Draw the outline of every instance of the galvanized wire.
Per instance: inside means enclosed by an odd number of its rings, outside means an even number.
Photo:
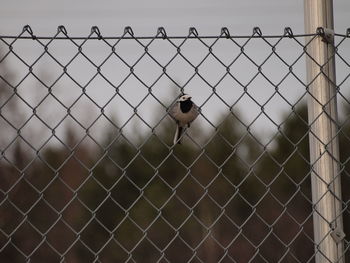
[[[1,176],[0,229],[0,258],[2,262],[153,262],[313,262],[318,246],[313,240],[312,215],[316,212],[311,199],[310,178],[313,165],[309,159],[308,136],[311,131],[303,101],[311,96],[305,76],[298,71],[308,56],[307,45],[325,33],[320,28],[312,35],[296,34],[288,27],[279,35],[264,35],[257,26],[251,35],[237,36],[224,27],[217,36],[200,35],[195,28],[190,28],[187,36],[169,36],[164,28],[159,28],[154,36],[136,36],[131,27],[126,27],[121,36],[104,36],[96,26],[84,37],[71,36],[62,25],[53,36],[36,36],[30,26],[25,26],[20,34],[15,36],[0,36],[1,47],[0,68],[12,57],[27,72],[14,71],[22,77],[14,82],[6,68],[0,72],[0,114],[1,120],[0,131],[5,138],[0,141],[1,150],[0,169]],[[214,99],[225,106],[225,117],[216,122],[202,110],[200,117],[212,134],[200,135],[187,132],[185,146],[173,146],[168,137],[169,105],[155,93],[155,87],[164,77],[176,87],[178,94],[186,92],[197,78],[211,90],[198,106],[203,109]],[[345,217],[344,258],[350,259],[349,220],[350,213],[349,202],[349,166],[350,154],[345,146],[350,140],[349,119],[345,108],[341,121],[335,120],[341,145],[340,176],[343,184],[343,210],[339,217]],[[346,107],[350,105],[345,89],[348,84],[350,63],[345,51],[349,50],[350,29],[344,34],[336,34],[335,52],[326,63],[335,58],[343,67],[343,75],[335,84],[337,97]],[[97,78],[103,79],[114,92],[104,103],[99,103],[87,90]],[[59,73],[49,85],[34,69],[47,55],[59,69]],[[64,77],[80,89],[80,94],[69,103],[54,91]],[[134,70],[146,57],[161,70],[150,84]],[[114,81],[104,73],[104,69],[111,59],[116,59],[129,71],[120,82]],[[106,110],[117,99],[133,112],[122,122],[115,121]],[[132,102],[124,87],[131,78],[136,79],[147,92],[137,103]],[[33,78],[45,88],[46,94],[34,103],[22,92],[30,86],[26,81]],[[240,51],[227,64],[217,55],[216,46],[220,39]],[[94,70],[83,83],[70,69],[80,56]],[[205,54],[195,63],[181,51],[190,40],[197,40],[198,47],[206,49]],[[56,42],[68,42],[75,48],[74,54],[64,63],[51,49]],[[125,41],[130,41],[143,51],[132,63],[116,49]],[[263,103],[252,91],[251,86],[260,77],[274,90]],[[192,70],[181,83],[169,73],[169,69],[179,58]],[[243,57],[256,71],[246,83],[232,69]],[[214,84],[208,79],[210,75],[200,70],[210,59],[226,70]],[[97,41],[110,51],[97,62],[84,49],[89,41]],[[141,110],[146,102],[152,99],[163,112],[155,122],[149,122]],[[63,116],[58,116],[53,124],[37,112],[44,106],[50,110],[47,100],[64,110]],[[266,110],[278,96],[289,110],[279,122]],[[304,88],[296,100],[284,95],[282,87],[290,77]],[[84,99],[99,112],[86,123],[83,116],[72,113]],[[233,101],[220,93],[220,86],[229,78],[242,91]],[[260,110],[249,122],[237,110],[246,97]],[[280,80],[274,81],[264,70],[271,61],[289,69]],[[275,131],[267,140],[254,131],[257,119],[265,118]],[[261,61],[245,50],[255,41],[261,41],[270,50]],[[37,45],[41,51],[33,61],[23,58],[23,50],[15,45],[20,41],[25,41],[26,45]],[[160,61],[151,49],[159,40],[168,43],[170,57],[166,62]],[[133,132],[128,129],[135,118],[149,131],[140,141],[128,135]],[[297,48],[297,56],[286,59],[278,49],[285,40]],[[22,133],[32,123],[44,126],[48,135],[27,136]],[[102,139],[91,131],[97,127],[101,135],[105,128],[97,125],[103,119],[111,128]],[[63,125],[73,123],[75,127],[63,134],[59,132]],[[24,109],[27,115],[21,122],[16,119]],[[39,144],[35,141],[41,136],[45,138]],[[83,68],[79,74],[87,75]],[[321,75],[324,65],[319,65]],[[312,37],[306,44],[305,37]]]

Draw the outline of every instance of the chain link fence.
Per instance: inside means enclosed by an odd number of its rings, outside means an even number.
[[[253,34],[245,36],[232,35],[226,27],[216,36],[201,35],[192,27],[186,36],[168,36],[164,28],[159,28],[155,36],[138,37],[129,26],[117,37],[104,37],[96,26],[87,37],[72,37],[62,25],[52,37],[36,36],[28,25],[18,36],[0,36],[0,194],[0,262],[314,262],[319,245],[314,241],[313,218],[315,206],[312,200],[311,179],[314,164],[310,162],[309,145],[310,126],[305,102],[310,95],[304,60],[311,59],[306,47],[324,34],[322,30],[310,35],[297,35],[288,27],[279,35],[264,35],[259,28],[254,28]],[[346,34],[335,34],[334,54],[327,61],[335,58],[337,70],[336,94],[338,103],[337,137],[340,142],[340,170],[336,175],[342,182],[341,212],[337,217],[343,218],[344,230],[337,236],[344,244],[343,257],[350,262],[350,166],[349,81],[350,71],[350,33],[349,29]],[[169,107],[182,92],[191,94],[201,113],[184,135],[182,146],[172,144],[176,124],[168,115]],[[325,65],[319,65],[321,75]]]

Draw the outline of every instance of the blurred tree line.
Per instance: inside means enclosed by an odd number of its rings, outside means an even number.
[[[138,140],[131,142],[116,128],[102,131],[105,139],[100,148],[81,143],[74,129],[67,128],[65,134],[67,145],[52,145],[32,155],[25,151],[21,137],[16,137],[11,152],[1,140],[0,181],[0,262],[23,262],[30,258],[32,262],[68,262],[215,262],[247,262],[255,256],[254,262],[312,262],[314,254],[311,191],[308,140],[307,112],[305,104],[286,114],[277,134],[267,147],[241,123],[239,113],[234,112],[222,117],[222,122],[212,134],[204,134],[192,127],[192,137],[201,138],[203,149],[187,137],[181,146],[170,148],[175,124],[168,118],[150,134],[143,134],[135,130]],[[344,120],[340,135],[343,202],[350,201],[349,151],[350,125]],[[2,79],[0,83],[1,106],[12,95],[13,89]],[[349,208],[344,210],[344,225],[348,237],[350,230]],[[9,131],[2,118],[0,133],[3,137],[16,131]],[[11,105],[6,103],[16,117],[19,112],[14,99]],[[350,114],[350,107],[345,114]],[[350,260],[348,251],[346,257]]]

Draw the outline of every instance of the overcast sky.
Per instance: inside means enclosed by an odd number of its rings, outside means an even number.
[[[265,33],[274,33],[281,31],[284,26],[291,26],[295,32],[303,33],[303,0],[297,0],[214,0],[152,0],[142,1],[130,0],[126,1],[116,0],[103,0],[99,1],[93,0],[32,0],[28,1],[12,0],[1,0],[0,17],[0,31],[4,34],[13,34],[21,30],[22,25],[30,24],[37,34],[49,34],[55,32],[57,25],[65,25],[71,34],[85,35],[92,25],[98,25],[104,34],[121,34],[123,26],[132,26],[136,34],[153,34],[158,26],[164,26],[170,34],[185,34],[189,26],[195,26],[202,32],[215,33],[223,26],[229,27],[232,31],[244,34],[250,33],[253,26],[259,26]],[[334,0],[335,24],[337,31],[345,32],[345,28],[350,27],[350,0]]]

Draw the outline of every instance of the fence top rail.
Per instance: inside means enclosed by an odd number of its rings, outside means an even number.
[[[227,27],[222,27],[220,33],[217,35],[200,35],[195,27],[190,27],[187,35],[168,35],[164,27],[159,27],[156,32],[156,34],[152,36],[150,35],[138,36],[134,33],[132,28],[128,26],[124,28],[123,34],[119,36],[103,36],[100,31],[100,29],[96,26],[91,27],[90,33],[86,36],[70,36],[68,32],[64,26],[58,26],[56,33],[52,36],[44,35],[39,36],[34,34],[32,29],[29,25],[25,25],[19,35],[0,35],[0,39],[29,39],[46,40],[51,39],[64,40],[68,39],[77,40],[82,40],[86,39],[97,40],[106,39],[104,40],[137,39],[194,39],[198,38],[203,39],[213,39],[224,38],[237,39],[241,38],[245,39],[254,38],[299,38],[311,36],[315,36],[324,34],[324,31],[322,27],[317,28],[316,33],[306,34],[304,33],[295,35],[290,27],[285,27],[283,33],[279,34],[263,34],[261,29],[258,27],[254,27],[251,35],[239,35],[231,34]],[[350,38],[350,28],[347,28],[345,33],[335,33],[334,35],[339,37]]]

